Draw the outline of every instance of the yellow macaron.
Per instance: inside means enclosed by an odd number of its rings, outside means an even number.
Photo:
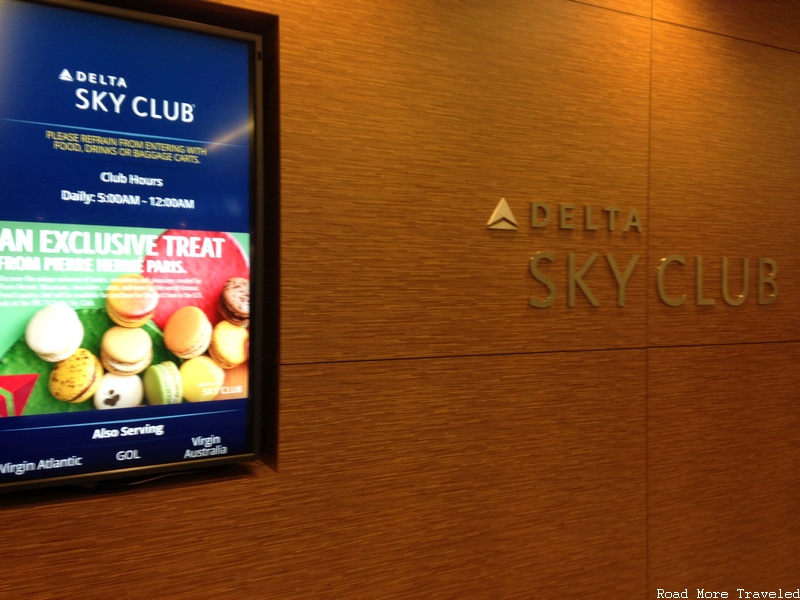
[[[189,402],[213,401],[218,394],[224,380],[224,370],[207,356],[203,355],[188,360],[181,365],[179,370],[182,382],[184,399]]]
[[[249,333],[247,329],[224,320],[217,323],[214,327],[208,352],[210,357],[220,366],[224,369],[230,369],[244,363],[248,357],[248,351]]]
[[[50,374],[49,381],[49,390],[53,397],[61,401],[73,403],[80,403],[86,401],[94,395],[100,385],[103,374],[103,368],[98,358],[89,351],[80,347],[72,356],[55,364]]]

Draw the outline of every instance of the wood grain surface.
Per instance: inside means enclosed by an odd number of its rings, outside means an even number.
[[[752,2],[748,0],[653,0],[653,18],[708,32],[711,32],[800,52],[800,6],[795,0],[772,0],[760,2]]]
[[[610,9],[650,18],[652,16],[653,4],[653,0],[579,0],[585,3]]]
[[[39,600],[176,598],[303,600],[656,598],[656,588],[763,586],[795,590],[797,580],[797,447],[798,277],[798,46],[800,12],[789,0],[761,3],[663,0],[349,1],[228,0],[219,4],[279,15],[281,106],[280,422],[277,469],[258,463],[169,478],[107,494],[87,490],[53,489],[0,496],[4,566],[0,598]],[[704,257],[713,305],[666,306],[656,295],[657,260],[675,253]],[[741,258],[750,258],[752,288],[759,256],[778,264],[779,300],[758,307],[755,288],[738,308],[721,301],[720,257],[731,256],[730,293],[736,295]],[[580,227],[587,205],[602,217],[604,207],[638,211],[643,231]],[[665,288],[670,295],[694,294],[696,261],[671,266]],[[542,268],[555,284],[552,307],[536,309],[528,301],[547,297],[547,288],[530,274],[529,259],[539,251],[553,256]],[[570,252],[577,269],[597,253],[584,278],[598,306],[579,288],[570,307],[568,279]],[[520,230],[487,230],[487,221],[502,197],[516,214]],[[609,253],[622,267],[639,255],[621,308]],[[531,202],[550,206],[556,217],[546,228],[531,228]],[[573,205],[575,230],[560,227],[558,205]]]
[[[649,588],[729,590],[731,598],[737,597],[736,588],[796,591],[800,564],[796,547],[800,534],[796,516],[798,505],[796,489],[800,483],[796,431],[800,423],[798,404],[800,346],[796,343],[710,347],[649,349],[648,355],[648,492]]]
[[[637,209],[646,222],[647,148],[650,23],[642,18],[575,3],[545,0],[535,10],[526,2],[471,4],[456,12],[448,2],[412,19],[396,15],[397,8],[364,15],[371,2],[348,2],[352,19],[325,24],[314,22],[282,26],[283,57],[295,67],[283,70],[283,97],[282,356],[284,363],[442,355],[457,355],[640,346],[644,343],[644,265],[632,276],[626,309],[617,307],[616,283],[604,256],[613,252],[622,266],[644,249],[644,235],[633,232],[581,230],[584,204],[593,206],[599,224],[604,206]],[[567,260],[571,250],[581,265],[596,251],[601,257],[585,278],[601,304],[595,309],[579,291],[574,310],[567,306]],[[529,306],[529,297],[547,295],[529,271],[529,259],[538,251],[553,252],[552,277],[559,294],[552,309],[538,310]],[[543,231],[530,226],[530,203],[575,204],[578,228],[565,232],[555,222]],[[488,231],[486,225],[500,198],[506,197],[520,224],[520,231]],[[315,28],[324,26],[330,35],[314,35]]]
[[[800,313],[795,305],[800,289],[800,262],[797,247],[800,213],[797,209],[797,191],[800,187],[800,145],[797,134],[800,108],[795,100],[800,94],[800,54],[657,22],[654,27],[651,185],[650,204],[650,286],[656,285],[656,269],[661,259],[676,253],[683,255],[687,264],[670,266],[666,286],[670,297],[687,296],[684,306],[669,307],[655,294],[649,295],[648,342],[652,345],[727,343],[799,339],[800,335]],[[758,304],[758,260],[769,257],[777,267],[776,290],[764,283],[765,302],[777,291],[774,303]],[[742,305],[730,306],[722,296],[722,257],[729,257],[729,293],[733,299],[745,289],[742,277],[744,259],[748,259],[749,282]],[[703,257],[702,295],[697,293],[697,256]],[[714,305],[697,305],[700,297],[713,301]],[[773,269],[764,267],[767,276]]]

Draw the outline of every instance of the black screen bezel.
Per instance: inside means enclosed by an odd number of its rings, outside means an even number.
[[[250,98],[253,121],[251,164],[251,222],[250,231],[251,313],[248,452],[220,458],[202,458],[188,462],[168,463],[52,477],[0,484],[0,492],[74,484],[112,484],[116,481],[136,481],[159,475],[257,460],[273,469],[277,469],[278,425],[277,377],[279,314],[279,148],[278,77],[278,19],[275,15],[216,5],[178,0],[87,0],[13,0],[144,23],[159,28],[170,28],[234,39],[248,44],[250,59]]]

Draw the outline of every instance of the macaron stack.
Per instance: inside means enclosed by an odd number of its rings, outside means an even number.
[[[65,303],[55,303],[39,309],[27,323],[24,337],[27,345],[38,357],[47,362],[55,363],[49,375],[48,386],[51,395],[57,400],[70,403],[82,403],[91,398],[99,386],[103,373],[103,368],[98,358],[89,351],[80,347],[83,342],[84,334],[83,325],[74,309]]]
[[[222,288],[217,303],[220,320],[213,325],[206,312],[197,306],[181,306],[169,316],[163,328],[164,347],[176,357],[175,361],[167,360],[163,347],[157,354],[161,357],[154,363],[153,336],[145,328],[158,328],[151,322],[159,304],[159,295],[152,281],[140,274],[128,274],[113,279],[106,290],[105,310],[112,325],[102,316],[103,325],[96,327],[94,318],[88,322],[87,347],[99,350],[96,355],[84,346],[84,325],[75,310],[65,303],[55,303],[39,309],[27,323],[24,339],[27,345],[40,359],[53,364],[48,381],[49,394],[58,401],[75,404],[87,402],[92,397],[95,409],[131,408],[142,404],[159,405],[247,397],[250,310],[249,303],[249,280],[242,277],[231,277]]]
[[[112,280],[107,289],[105,305],[108,316],[116,324],[104,332],[100,344],[100,360],[106,371],[99,388],[94,395],[94,404],[97,409],[128,408],[141,405],[145,397],[145,388],[140,375],[153,361],[152,338],[143,328],[152,318],[160,299],[153,282],[139,274],[126,274]]]
[[[144,388],[141,378],[136,375],[144,370],[152,362],[153,354],[152,340],[149,334],[139,327],[135,328],[113,326],[102,335],[100,346],[100,360],[106,372],[94,397],[95,407],[99,409],[128,408],[142,404],[144,397]]]
[[[249,373],[248,363],[249,355],[250,288],[250,281],[242,277],[232,277],[226,281],[220,294],[218,305],[219,313],[223,319],[215,325],[209,350],[210,357],[224,369],[224,379],[219,395],[214,399],[229,399],[247,396]]]
[[[115,278],[108,287],[106,297],[106,313],[116,325],[105,331],[100,342],[99,357],[81,346],[84,342],[84,326],[75,310],[66,303],[55,303],[39,309],[27,323],[24,337],[28,347],[43,361],[55,363],[49,375],[48,389],[52,397],[62,402],[83,403],[93,397],[95,408],[102,409],[128,407],[140,405],[144,398],[144,385],[138,376],[153,360],[152,338],[142,328],[152,317],[158,302],[158,295],[152,282],[138,273]]]
[[[206,314],[198,306],[184,306],[173,313],[168,319],[164,327],[164,340],[166,347],[185,362],[181,364],[178,374],[178,378],[183,398],[191,402],[213,399],[222,384],[223,377],[222,370],[214,364],[204,364],[204,355],[211,342],[212,326]],[[175,387],[173,370],[169,370],[151,367],[146,375],[151,387],[159,389]]]
[[[164,341],[167,348],[177,356],[184,360],[179,369],[183,398],[189,402],[195,402],[219,399],[221,391],[225,389],[226,370],[243,365],[247,362],[249,347],[249,280],[237,277],[227,281],[220,295],[218,306],[223,319],[213,326],[206,313],[197,306],[183,306],[170,315],[164,326]],[[246,397],[246,391],[239,385],[235,393],[227,397]],[[149,379],[154,382],[158,375],[152,366]],[[147,387],[148,372],[145,374],[145,382]],[[151,383],[154,389],[161,386]]]

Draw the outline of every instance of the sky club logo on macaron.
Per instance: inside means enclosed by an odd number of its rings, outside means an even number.
[[[133,328],[142,326],[152,318],[156,310],[159,300],[159,296],[155,286],[151,280],[139,274],[128,274],[116,278],[108,286],[106,298],[106,309],[110,318],[118,325]]]
[[[224,370],[207,356],[199,356],[188,360],[181,365],[179,370],[183,386],[183,397],[189,402],[198,402],[214,400],[219,392],[224,380]]]

